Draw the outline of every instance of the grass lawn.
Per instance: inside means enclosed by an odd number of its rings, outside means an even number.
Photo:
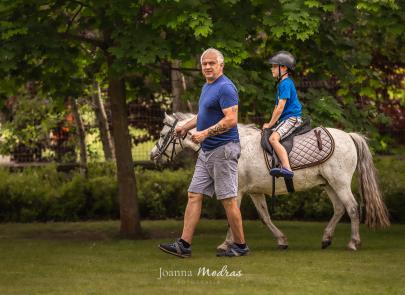
[[[27,224],[0,224],[0,294],[194,294],[360,294],[405,294],[405,225],[393,225],[390,229],[373,231],[361,227],[363,245],[358,252],[351,252],[345,249],[349,236],[349,224],[339,224],[331,249],[320,250],[320,240],[325,224],[314,222],[275,222],[289,238],[290,248],[286,251],[277,250],[275,241],[265,227],[258,221],[245,221],[246,238],[252,251],[250,256],[232,259],[215,257],[215,248],[223,239],[227,222],[223,220],[216,221],[202,220],[198,227],[193,246],[193,258],[181,259],[164,253],[157,249],[158,242],[170,241],[180,233],[182,221],[163,221],[145,221],[142,226],[151,238],[140,240],[122,240],[117,237],[118,221],[69,223]],[[210,277],[197,275],[200,266],[215,270],[220,270],[226,265],[228,272],[241,272],[241,277]],[[183,271],[194,276],[166,276],[159,279],[160,269],[164,271]]]

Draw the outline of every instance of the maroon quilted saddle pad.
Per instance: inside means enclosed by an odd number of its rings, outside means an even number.
[[[326,161],[330,158],[333,153],[335,146],[333,138],[327,129],[323,127],[316,127],[308,132],[300,135],[295,136],[293,139],[293,146],[291,151],[289,154],[290,165],[293,170],[297,170],[309,167],[318,165]],[[271,167],[271,156],[265,152],[265,156],[266,164]]]

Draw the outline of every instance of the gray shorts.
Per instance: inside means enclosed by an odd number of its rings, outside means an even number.
[[[291,134],[294,130],[302,124],[302,120],[301,117],[291,117],[279,123],[276,127],[272,128],[272,130],[278,133],[279,133],[280,137],[281,140]]]
[[[188,192],[198,193],[212,197],[215,193],[218,200],[224,199],[237,196],[238,184],[238,161],[241,151],[240,142],[230,142],[213,150],[207,151],[200,150],[196,164],[194,174],[188,190]]]

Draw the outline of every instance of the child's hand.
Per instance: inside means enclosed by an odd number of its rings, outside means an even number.
[[[262,129],[270,128],[271,127],[269,123],[264,123]]]

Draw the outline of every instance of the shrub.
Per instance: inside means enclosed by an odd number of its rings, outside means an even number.
[[[0,169],[0,221],[28,222],[35,221],[69,221],[95,219],[112,219],[119,218],[118,190],[116,180],[114,163],[98,163],[90,165],[87,179],[76,170],[69,173],[58,173],[55,165],[32,168],[17,172],[10,172],[4,169]],[[165,169],[160,171],[140,169],[136,168],[136,176],[140,214],[143,219],[182,218],[187,202],[187,191],[193,172],[193,168],[183,168],[176,170]],[[276,197],[272,214],[272,219],[327,220],[331,218],[333,211],[332,206],[325,192],[320,188],[315,188],[307,191]],[[376,163],[380,176],[380,186],[393,222],[405,222],[405,161],[397,156],[386,156],[376,158]],[[213,198],[204,198],[202,216],[209,218],[225,218],[225,212],[220,202]],[[249,196],[245,196],[242,205],[242,213],[245,220],[259,217]],[[353,192],[359,198],[356,181],[354,181]],[[268,207],[272,210],[272,199],[267,197]]]
[[[150,218],[154,219],[159,218],[170,218],[182,216],[187,202],[187,190],[192,174],[192,170],[182,169],[174,171],[166,169],[161,171],[142,170],[138,170],[137,177],[138,195],[140,207],[141,215],[144,218]]]

